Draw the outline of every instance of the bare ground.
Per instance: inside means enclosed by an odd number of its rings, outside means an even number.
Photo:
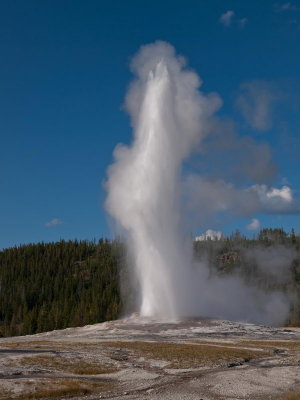
[[[242,323],[208,319],[190,319],[166,322],[134,316],[126,319],[77,328],[72,328],[28,336],[0,339],[0,400],[13,399],[20,400],[39,399],[141,399],[158,400],[162,399],[213,400],[228,399],[232,400],[249,399],[300,400],[300,332],[296,329],[274,328]]]

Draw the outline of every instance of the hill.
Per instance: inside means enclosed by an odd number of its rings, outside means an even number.
[[[0,251],[0,331],[2,336],[24,335],[71,326],[80,326],[117,318],[121,310],[121,303],[119,290],[118,267],[124,254],[124,246],[115,241],[100,239],[98,243],[83,241],[62,241],[55,243],[42,243],[25,245]]]
[[[0,336],[23,335],[96,323],[118,318],[124,309],[120,291],[120,274],[122,273],[122,283],[127,282],[124,290],[128,298],[134,291],[126,277],[127,265],[125,247],[121,241],[101,239],[97,242],[79,241],[60,241],[56,243],[41,243],[24,245],[0,251]],[[287,234],[281,229],[263,229],[257,237],[250,240],[236,232],[230,237],[217,240],[194,241],[194,260],[208,263],[211,273],[220,275],[237,274],[250,285],[262,288],[264,290],[275,290],[288,293],[291,299],[291,310],[286,325],[300,326],[300,237],[293,233]]]

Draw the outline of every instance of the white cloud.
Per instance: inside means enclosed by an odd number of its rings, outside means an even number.
[[[288,3],[284,3],[281,7],[281,10],[286,10],[290,9],[291,5],[291,4],[289,1]]]
[[[246,18],[242,18],[238,20],[238,24],[240,28],[244,28],[246,24],[248,21],[248,19]]]
[[[47,227],[51,227],[63,224],[63,222],[57,218],[55,218],[45,223],[46,228]]]
[[[195,237],[195,241],[215,240],[222,240],[220,239],[224,236],[223,235],[221,231],[216,231],[209,229],[206,232],[199,236]]]
[[[228,27],[234,24],[243,29],[248,21],[248,19],[244,17],[244,18],[237,19],[235,16],[235,12],[232,10],[228,10],[220,16],[219,21],[221,23],[226,27]]]
[[[270,198],[275,198],[277,197],[287,202],[291,202],[293,198],[291,189],[289,187],[285,186],[283,186],[282,189],[271,188],[266,194],[267,197]]]
[[[290,2],[287,2],[283,4],[277,8],[280,11],[299,11],[300,9],[300,7],[295,5]]]
[[[252,219],[250,224],[247,225],[247,229],[250,230],[258,230],[260,227],[260,223],[258,219],[254,218],[255,219]]]
[[[269,209],[274,212],[287,211],[293,203],[294,201],[292,190],[288,186],[284,186],[280,189],[271,187],[270,188],[266,185],[253,185],[249,190],[255,191],[258,195],[260,200],[261,206],[267,210]]]
[[[292,190],[287,185],[280,188],[270,187],[263,184],[252,185],[247,188],[238,188],[233,185],[222,180],[208,180],[196,175],[190,175],[186,180],[184,189],[187,202],[187,206],[191,211],[194,218],[198,217],[201,222],[205,221],[215,214],[220,212],[236,216],[249,217],[258,213],[271,214],[300,214],[300,204],[299,199],[294,198]]]
[[[221,23],[225,26],[228,27],[232,24],[233,18],[235,14],[235,12],[231,10],[229,10],[220,16],[219,21]]]
[[[260,131],[268,131],[272,126],[272,109],[274,104],[279,98],[279,94],[274,91],[270,84],[264,81],[254,80],[243,84],[240,86],[241,92],[237,98],[236,105],[247,122],[253,129]]]

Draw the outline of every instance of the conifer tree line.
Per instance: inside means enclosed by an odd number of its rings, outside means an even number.
[[[23,335],[75,326],[80,326],[115,319],[119,316],[121,309],[121,304],[119,288],[118,267],[122,262],[124,255],[124,247],[120,242],[101,239],[98,243],[85,241],[62,241],[55,243],[44,243],[30,244],[3,250],[0,254],[0,335],[4,336]]]
[[[24,245],[0,251],[0,336],[23,335],[102,322],[120,317],[123,307],[120,291],[120,274],[124,275],[128,269],[125,245],[119,240],[100,239],[99,241],[61,241],[54,243],[41,243]],[[287,324],[300,327],[300,237],[293,231],[288,234],[281,229],[262,229],[255,239],[247,239],[237,231],[229,237],[217,241],[209,240],[194,242],[194,257],[208,263],[212,274],[239,274],[246,282],[267,290],[278,290],[295,294]],[[265,249],[263,253],[272,257],[277,254],[290,254],[282,273],[287,274],[288,279],[279,279],[269,271],[265,273],[259,264],[259,259],[251,256]]]

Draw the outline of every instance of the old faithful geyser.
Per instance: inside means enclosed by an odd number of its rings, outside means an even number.
[[[163,42],[157,42],[141,48],[133,61],[132,68],[137,77],[130,89],[126,99],[126,107],[131,116],[134,130],[134,139],[131,147],[118,146],[114,154],[116,161],[109,169],[107,208],[109,212],[121,225],[129,233],[137,276],[140,286],[141,301],[140,310],[142,315],[157,315],[173,319],[180,311],[183,291],[177,286],[183,287],[186,277],[187,257],[180,234],[179,180],[182,161],[190,152],[193,147],[205,133],[205,119],[219,106],[219,98],[215,96],[205,97],[198,91],[200,80],[195,73],[185,69],[184,58],[176,56],[173,46]]]
[[[181,203],[181,170],[182,164],[202,138],[209,133],[213,112],[220,107],[221,101],[218,95],[204,95],[198,90],[201,82],[197,75],[186,68],[184,59],[176,55],[173,47],[166,42],[157,42],[141,48],[132,63],[132,70],[136,77],[128,92],[125,105],[132,119],[133,139],[131,146],[118,145],[114,152],[115,162],[108,169],[106,208],[110,214],[127,233],[130,252],[133,259],[135,279],[139,290],[138,308],[142,315],[171,319],[184,316],[206,316],[269,323],[281,323],[288,309],[288,303],[282,294],[261,291],[253,287],[249,287],[237,276],[226,277],[210,276],[207,266],[203,263],[193,264],[191,247],[185,245],[182,226]],[[211,188],[211,196],[217,193]]]

